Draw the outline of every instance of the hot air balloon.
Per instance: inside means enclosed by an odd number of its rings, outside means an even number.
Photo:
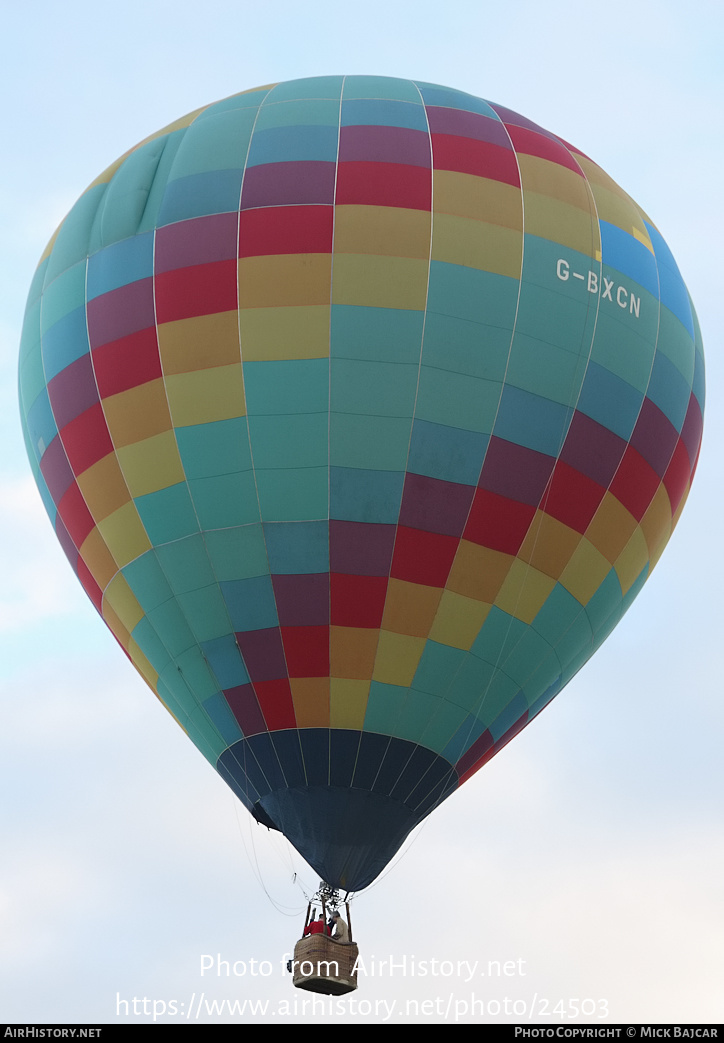
[[[62,222],[42,258],[29,295],[21,348],[20,397],[29,458],[59,541],[89,597],[143,678],[257,820],[283,832],[330,887],[358,891],[375,879],[416,825],[489,760],[547,705],[597,649],[636,597],[673,531],[695,470],[702,429],[705,366],[695,312],[674,260],[655,224],[594,162],[567,142],[507,108],[443,86],[386,77],[330,76],[259,87],[196,110],[134,147],[94,181]]]

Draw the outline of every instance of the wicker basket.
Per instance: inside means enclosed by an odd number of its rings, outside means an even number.
[[[341,944],[322,933],[301,938],[295,945],[293,969],[293,982],[294,986],[308,991],[330,995],[342,995],[357,989],[357,976],[355,966],[358,956],[358,946],[354,943]]]

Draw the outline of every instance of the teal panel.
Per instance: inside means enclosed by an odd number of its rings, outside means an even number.
[[[80,262],[85,269],[85,261],[89,251],[91,231],[97,208],[102,200],[106,190],[106,184],[100,184],[90,189],[83,194],[66,217],[59,229],[49,260],[45,282],[50,283],[60,274]]]
[[[425,313],[420,311],[343,305],[331,305],[331,355],[336,358],[342,357],[418,364],[420,356]]]
[[[202,535],[199,533],[156,548],[158,560],[175,595],[191,590],[200,589],[216,581],[212,571]]]
[[[376,362],[333,358],[330,363],[331,375],[331,409],[336,412],[381,416],[411,417],[414,409],[418,375],[418,365]]]
[[[94,245],[96,249],[106,246],[135,235],[140,229],[142,221],[165,150],[170,136],[163,136],[138,147],[128,156],[113,176],[98,211],[98,217],[93,230]],[[153,226],[153,222],[145,227],[149,231]]]
[[[649,378],[656,343],[655,336],[650,339],[643,335],[643,330],[634,329],[619,322],[611,311],[599,312],[597,329],[591,356],[592,360],[627,383],[641,393],[645,393]]]
[[[197,641],[207,641],[228,630],[230,622],[225,603],[217,585],[213,583],[204,588],[177,594],[177,601],[189,624]]]
[[[586,367],[587,358],[516,333],[505,382],[524,390],[566,405],[575,405],[579,394]]]
[[[131,635],[143,653],[159,675],[171,660],[168,651],[152,626],[148,618],[144,617],[134,628]]]
[[[510,325],[503,328],[487,325],[437,313],[428,313],[425,329],[423,361],[429,366],[472,376],[500,382],[504,379],[511,342],[514,310],[510,317]]]
[[[422,692],[439,695],[444,695],[452,679],[468,654],[463,650],[428,640],[425,645],[422,656],[413,680],[413,687]]]
[[[412,102],[418,105],[421,103],[421,95],[415,84],[411,80],[377,76],[358,75],[345,77],[343,95],[344,100],[359,98],[384,99],[391,99]]]
[[[244,471],[251,467],[247,422],[245,417],[179,428],[175,432],[179,451],[186,476],[190,479],[208,477]]]
[[[218,730],[226,743],[230,745],[243,737],[241,730],[225,698],[220,692],[204,701],[203,706],[214,727]]]
[[[339,127],[339,100],[304,100],[277,101],[273,100],[261,107],[255,125],[255,132],[277,127],[322,126]]]
[[[149,550],[132,562],[122,568],[122,573],[139,603],[146,613],[174,597],[173,593],[158,561],[154,550]]]
[[[416,412],[416,417],[422,420],[485,434],[489,434],[492,430],[503,386],[498,382],[440,370],[424,365],[421,367]]]
[[[533,630],[529,628],[521,634],[513,653],[500,663],[501,667],[521,689],[529,682],[530,678],[542,662],[551,655],[551,649],[549,643]],[[560,672],[557,668],[556,674]]]
[[[258,470],[273,468],[312,468],[326,465],[329,457],[328,436],[328,414],[321,413],[272,416],[249,416],[249,427],[254,466]]]
[[[334,466],[377,470],[404,471],[407,459],[411,428],[411,420],[407,418],[375,417],[333,413],[330,419],[330,463]]]
[[[248,108],[216,112],[194,122],[188,129],[175,157],[169,176],[169,182],[190,175],[212,171],[243,169],[256,113],[256,109]]]
[[[85,309],[85,293],[87,261],[84,256],[83,259],[59,272],[55,278],[46,285],[43,291],[40,319],[40,328],[41,334],[45,334],[51,327],[66,315],[80,307]]]
[[[175,659],[182,653],[195,646],[197,642],[190,629],[175,600],[165,602],[147,613],[150,621],[171,656]]]
[[[249,470],[240,473],[189,480],[189,487],[194,507],[202,530],[212,530],[245,525],[259,520],[259,510],[253,472]]]
[[[176,153],[182,142],[186,131],[182,129],[174,132],[164,139],[164,148],[159,160],[155,178],[150,190],[142,218],[139,224],[138,231],[153,229],[159,222],[159,214],[170,173]]]
[[[281,101],[297,99],[340,99],[344,77],[340,76],[327,76],[325,77],[313,77],[285,82],[277,85],[271,90],[264,105]]]
[[[446,695],[448,700],[478,716],[480,708],[484,701],[495,676],[495,669],[493,665],[469,654],[461,664],[456,673],[451,679]]]
[[[248,109],[257,110],[272,88],[267,87],[262,89],[241,92],[207,106],[196,116],[191,126],[194,127],[207,119],[211,119],[223,113],[236,110]]]
[[[416,104],[412,104],[408,101],[400,101],[387,99],[348,99],[345,89],[342,102],[341,126],[384,126],[399,127],[419,130],[427,134],[429,129],[425,110],[419,98]]]
[[[513,651],[527,629],[526,624],[493,605],[487,616],[485,622],[470,651],[476,656],[493,665],[498,665],[506,660]]]
[[[391,734],[412,742],[421,742],[428,722],[432,720],[443,703],[439,697],[407,688],[407,698],[402,705],[400,713],[394,723]]]
[[[328,527],[326,522],[312,522],[300,521],[293,523],[264,524],[264,531],[270,571],[274,574],[289,575],[294,574],[317,574],[329,571],[329,544]]]
[[[243,368],[247,411],[250,416],[327,412],[329,403],[329,359],[279,361],[245,362]]]
[[[262,525],[258,523],[225,530],[206,532],[204,536],[209,558],[218,581],[229,581],[266,574],[269,570]]]
[[[211,763],[215,766],[217,760],[227,747],[223,739],[216,728],[201,707],[196,707],[189,716],[189,736]]]
[[[312,519],[327,518],[329,498],[328,491],[329,476],[327,467],[310,467],[299,469],[281,469],[260,471],[256,472],[257,485],[262,521],[288,521],[302,519]]]
[[[657,346],[658,351],[662,352],[676,367],[682,375],[687,383],[691,384],[694,370],[694,345],[689,334],[667,309],[661,309],[660,324]]]
[[[330,471],[330,518],[392,524],[397,524],[404,481],[404,471],[385,471],[338,467],[332,467]]]
[[[428,313],[438,313],[494,327],[509,328],[512,309],[518,296],[518,280],[505,276],[444,262],[432,260],[430,264],[430,273],[427,308]]]
[[[466,711],[440,698],[435,714],[429,719],[422,732],[420,740],[422,745],[442,755],[443,750],[449,749],[449,745],[453,737],[459,730],[463,722],[468,715]],[[458,756],[464,751],[460,749]]]
[[[135,498],[134,502],[142,522],[152,544],[156,546],[180,539],[199,531],[199,525],[186,482],[181,482],[167,488]]]
[[[187,685],[198,699],[202,699],[212,694],[217,690],[218,686],[198,646],[195,646],[176,656],[175,662]]]
[[[519,334],[562,349],[575,355],[587,356],[596,324],[595,298],[590,295],[582,301],[561,294],[556,286],[540,286],[528,281],[525,261],[516,325],[516,341]]]
[[[86,294],[88,301],[127,284],[153,275],[153,260],[154,238],[152,233],[148,232],[141,235],[134,235],[97,252],[88,258]]]
[[[408,694],[408,688],[380,682],[372,681],[366,710],[363,728],[364,732],[378,732],[385,735],[396,734],[395,727],[404,707]]]

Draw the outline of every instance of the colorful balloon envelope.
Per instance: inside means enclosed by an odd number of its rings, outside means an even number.
[[[282,831],[328,884],[356,891],[373,881],[414,827],[541,711],[596,650],[635,598],[672,533],[695,470],[702,429],[704,362],[694,309],[669,249],[649,218],[594,162],[555,135],[502,106],[435,84],[356,75],[299,80],[246,91],[191,113],[126,153],[86,190],[57,231],[41,260],[30,294],[22,341],[20,392],[28,452],[59,541],[91,600],[144,679],[257,820]]]

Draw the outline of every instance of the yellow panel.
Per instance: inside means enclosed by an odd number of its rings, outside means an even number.
[[[653,249],[644,220],[646,216],[642,210],[620,186],[594,162],[584,157],[577,156],[578,161],[584,171],[594,197],[598,213],[600,218],[615,224],[634,235],[653,253]]]
[[[637,526],[629,541],[614,564],[624,596],[626,594],[648,563],[649,557],[647,544],[641,528]]]
[[[555,580],[516,558],[495,601],[495,605],[504,611],[526,623],[531,623],[546,600],[555,585]]]
[[[428,259],[430,251],[431,214],[420,210],[381,206],[343,205],[335,207],[334,244],[334,254],[366,254]]]
[[[428,271],[428,261],[420,259],[347,254],[334,256],[333,303],[410,310],[424,310],[426,302]]]
[[[591,598],[601,585],[611,569],[611,563],[584,537],[579,543],[568,564],[559,577],[559,581],[583,606],[587,605]]]
[[[131,497],[120,469],[115,453],[111,452],[87,469],[77,478],[77,482],[90,513],[96,522],[106,517],[125,503],[129,502]]]
[[[521,194],[519,187],[461,172],[435,170],[433,177],[433,209],[436,223],[438,213],[453,214],[489,222],[523,232],[523,218]]]
[[[388,583],[382,627],[386,631],[426,638],[433,623],[442,592],[440,588],[427,586],[391,578]]]
[[[542,157],[518,153],[518,157],[524,194],[525,220],[526,231],[528,231],[528,193],[548,197],[552,203],[554,199],[566,203],[584,212],[593,218],[595,211],[591,190],[585,178],[566,167]]]
[[[451,590],[478,601],[492,604],[514,560],[513,556],[463,540],[461,540],[457,551],[446,587]]]
[[[538,570],[554,578],[558,578],[566,566],[582,538],[580,534],[563,523],[538,509],[518,554],[520,559],[532,565]]]
[[[122,573],[118,573],[105,590],[103,598],[104,612],[105,614],[105,605],[109,604],[129,632],[133,630],[140,620],[144,618],[145,614]]]
[[[519,231],[498,225],[449,214],[435,215],[432,252],[432,259],[474,268],[508,276],[518,279],[521,273],[523,242],[522,235]]]
[[[290,684],[297,726],[301,728],[321,727],[326,728],[330,727],[330,683],[328,678],[318,677],[311,678],[290,678]]]
[[[649,557],[652,562],[657,562],[670,537],[672,529],[672,513],[670,501],[663,482],[657,490],[640,524],[647,544]]]
[[[81,556],[98,586],[103,590],[118,571],[118,566],[107,547],[98,528],[93,528],[80,547]]]
[[[429,635],[432,640],[461,649],[469,650],[476,638],[491,608],[490,604],[474,600],[449,590],[444,590],[437,614]]]
[[[103,539],[119,566],[123,567],[151,548],[151,544],[139,517],[134,502],[129,502],[103,520],[98,523],[98,529]]]
[[[334,678],[352,678],[369,680],[372,676],[380,630],[374,629],[330,626],[330,675]]]
[[[331,694],[330,727],[362,730],[368,701],[370,685],[369,680],[355,680],[331,678]]]
[[[274,255],[241,258],[238,263],[239,287],[239,308],[296,306],[329,304],[330,298],[331,264],[331,254]]]
[[[135,667],[150,687],[155,691],[158,680],[158,674],[139,647],[134,638],[132,636],[129,642],[128,653]]]
[[[330,308],[329,303],[322,305],[276,308],[248,308],[239,312],[239,323],[241,334],[243,361],[306,359],[330,357]]]
[[[124,626],[111,606],[104,601],[102,607],[102,614],[106,624],[124,649],[128,650],[129,644],[131,639],[130,634]]]
[[[636,520],[628,511],[610,492],[606,493],[585,533],[586,537],[613,565],[626,544],[637,525]]]
[[[178,427],[224,420],[246,415],[244,387],[241,364],[237,361],[234,365],[222,366],[207,370],[168,376],[166,382],[169,403],[174,426]]]
[[[413,637],[380,630],[379,641],[373,676],[374,680],[400,686],[409,686],[412,682],[426,643],[425,638]]]
[[[117,455],[125,478],[132,496],[136,497],[165,488],[183,481],[185,477],[173,431],[169,431],[119,449]]]
[[[163,379],[159,378],[104,399],[102,404],[108,428],[116,449],[150,438],[168,430],[172,427]]]
[[[592,257],[600,250],[600,238],[597,223],[593,215],[559,200],[530,192],[525,192],[525,232],[548,239]]]
[[[159,324],[157,328],[159,348],[164,375],[184,373],[240,362],[238,322],[238,310],[229,311],[200,316]]]

